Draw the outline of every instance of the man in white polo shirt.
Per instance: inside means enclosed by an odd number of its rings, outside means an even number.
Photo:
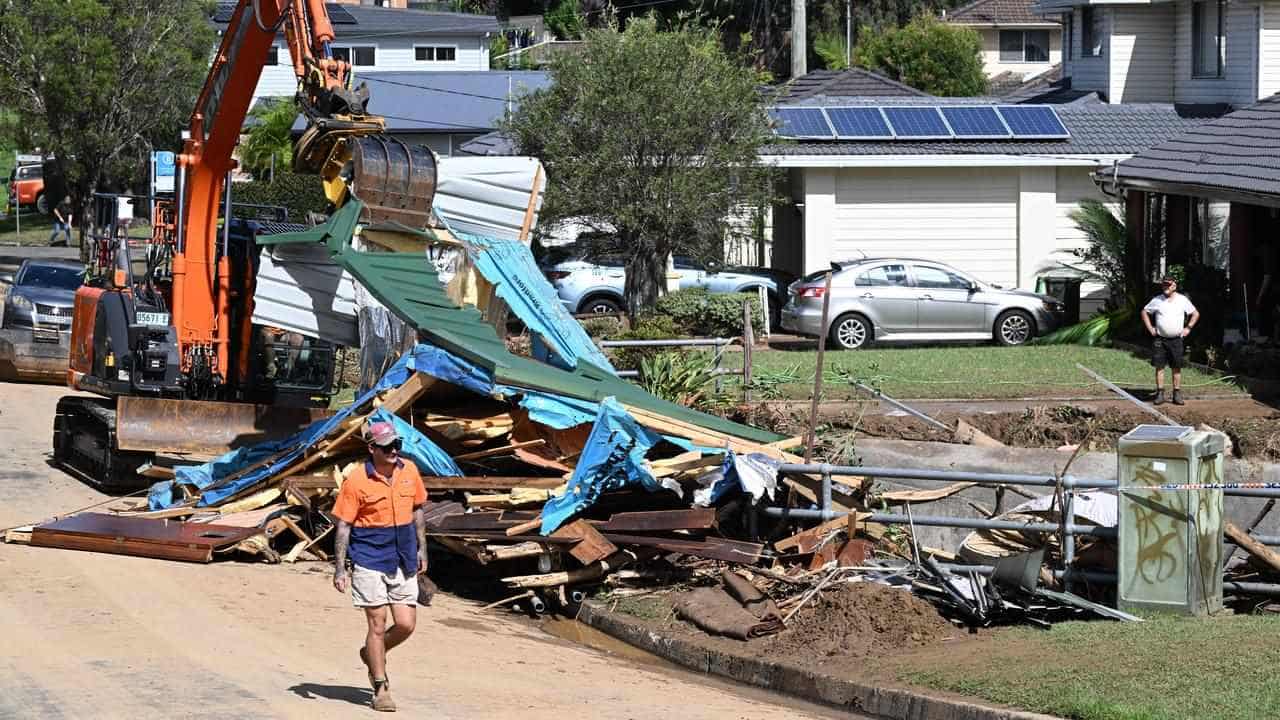
[[[1177,405],[1185,404],[1180,390],[1184,351],[1184,339],[1199,320],[1199,312],[1187,297],[1177,292],[1177,280],[1167,275],[1162,281],[1162,293],[1156,296],[1143,308],[1142,319],[1147,330],[1154,338],[1152,363],[1156,369],[1156,393],[1153,404],[1159,405],[1164,403],[1164,367],[1172,367],[1172,402]]]

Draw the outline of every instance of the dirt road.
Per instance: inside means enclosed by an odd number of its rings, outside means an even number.
[[[357,649],[363,638],[363,618],[331,587],[328,564],[268,565],[229,562],[201,565],[0,544],[0,718],[370,718],[369,693]],[[527,720],[577,718],[804,718],[836,715],[755,691],[610,656],[560,640],[500,614],[477,614],[475,605],[449,596],[437,596],[434,606],[421,610],[417,635],[392,654],[388,673],[403,716],[442,718],[520,718]],[[0,383],[0,528],[37,521],[105,498],[46,464],[53,408],[62,388]]]

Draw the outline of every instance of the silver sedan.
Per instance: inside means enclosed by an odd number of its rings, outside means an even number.
[[[872,342],[979,341],[993,340],[1004,345],[1021,345],[1060,326],[1066,309],[1055,297],[1017,290],[1007,290],[981,282],[961,271],[939,262],[904,258],[869,258],[847,263],[833,263],[828,327],[821,327],[826,270],[810,274],[790,286],[788,300],[781,312],[781,325],[787,331],[815,337],[827,332],[834,346],[845,349],[863,348]]]

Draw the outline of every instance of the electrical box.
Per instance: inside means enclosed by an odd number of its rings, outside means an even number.
[[[1223,536],[1223,494],[1221,488],[1205,489],[1199,486],[1223,484],[1224,435],[1180,426],[1140,425],[1118,440],[1118,606],[1122,611],[1152,610],[1202,616],[1222,610]]]

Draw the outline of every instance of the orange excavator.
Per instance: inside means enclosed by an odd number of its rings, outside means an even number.
[[[251,323],[258,252],[253,233],[233,221],[230,174],[235,165],[233,153],[270,48],[283,31],[298,81],[296,102],[309,124],[294,148],[294,171],[320,175],[326,196],[335,209],[356,196],[365,204],[365,221],[426,222],[435,185],[435,162],[431,152],[384,135],[384,119],[367,113],[368,93],[364,85],[355,88],[350,66],[330,51],[334,35],[323,0],[238,0],[192,114],[177,161],[177,186],[172,202],[158,204],[143,275],[137,278],[127,242],[105,243],[96,251],[90,279],[76,292],[67,383],[71,388],[96,394],[63,397],[58,404],[53,437],[54,461],[97,486],[113,490],[139,486],[138,469],[158,452],[191,452],[193,448],[251,443],[299,426],[311,414],[305,409],[279,406],[325,402],[334,367],[329,355],[327,374],[296,404],[260,381],[278,372],[278,360],[322,355],[320,344],[297,337],[281,352],[272,352],[269,329]]]

